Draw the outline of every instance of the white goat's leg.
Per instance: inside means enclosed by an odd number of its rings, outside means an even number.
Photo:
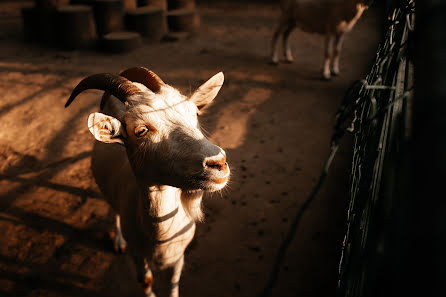
[[[118,213],[116,216],[116,226],[114,244],[114,248],[116,252],[124,252],[127,246],[127,243],[122,234],[120,220],[120,216]]]
[[[337,75],[340,73],[339,66],[340,55],[344,38],[344,34],[342,33],[337,33],[336,36],[335,41],[335,45],[334,52],[332,74]]]
[[[152,272],[147,263],[145,259],[141,257],[135,256],[134,259],[136,267],[137,273],[137,278],[146,296],[147,297],[156,297],[155,293],[153,291],[153,283],[154,281]]]
[[[278,26],[276,30],[273,35],[271,46],[271,61],[274,65],[279,63],[279,47],[280,43],[279,42],[279,38],[284,32],[287,26],[287,22],[286,22],[281,18]]]
[[[171,291],[169,297],[179,297],[179,284],[183,267],[184,265],[184,254],[175,264],[173,268],[172,267],[171,286]]]
[[[153,276],[152,272],[150,268],[146,268],[146,270],[143,281],[143,288],[144,292],[146,295],[146,297],[156,297],[155,293],[152,291],[153,287]]]
[[[184,263],[184,254],[178,260],[171,264],[167,268],[160,270],[153,270],[157,279],[153,280],[152,272],[150,271],[149,266],[146,265],[146,273],[144,277],[139,277],[141,283],[145,293],[147,297],[153,297],[153,289],[159,296],[179,297],[179,284]]]
[[[333,54],[333,44],[334,38],[333,34],[327,33],[325,43],[325,56],[323,72],[323,78],[327,80],[331,79],[331,69],[330,71],[331,62]]]
[[[285,60],[287,63],[291,63],[294,61],[290,47],[289,42],[289,38],[290,34],[293,30],[295,27],[294,23],[288,23],[287,27],[283,34],[283,50],[285,58]]]

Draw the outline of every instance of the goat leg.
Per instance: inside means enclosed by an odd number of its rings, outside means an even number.
[[[344,38],[344,34],[342,33],[338,33],[336,34],[335,43],[334,54],[333,58],[332,73],[334,75],[339,75],[340,72],[339,68],[340,52],[341,54],[342,45]]]
[[[179,295],[179,283],[182,271],[184,264],[184,254],[174,265],[172,268],[172,273],[170,283],[171,287],[171,291],[169,297],[178,297]]]
[[[118,213],[116,216],[116,224],[114,244],[114,248],[116,252],[125,252],[127,245],[127,243],[123,236],[121,228],[120,220],[120,216]]]
[[[279,64],[279,45],[280,45],[279,41],[280,37],[284,34],[284,32],[288,26],[288,22],[283,18],[281,18],[278,26],[273,35],[271,46],[271,63],[275,65]]]
[[[134,262],[136,267],[137,277],[138,282],[141,286],[146,297],[156,297],[155,293],[153,291],[153,275],[152,271],[149,267],[146,260],[142,257],[138,256],[134,256]]]
[[[156,297],[156,296],[152,290],[153,286],[153,276],[152,272],[150,268],[147,268],[145,272],[144,278],[142,284],[144,292],[147,297]]]
[[[288,63],[292,63],[294,60],[291,51],[289,43],[289,39],[290,33],[294,30],[295,26],[295,23],[291,22],[288,22],[287,26],[283,34],[283,46],[282,48],[284,53],[285,59],[285,61]]]
[[[323,78],[328,81],[331,77],[331,69],[330,71],[331,62],[333,55],[333,46],[334,38],[333,34],[329,33],[327,33],[325,43],[325,57],[323,71]]]

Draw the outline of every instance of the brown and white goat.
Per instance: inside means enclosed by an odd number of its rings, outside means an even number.
[[[184,261],[184,251],[193,238],[195,231],[195,222],[201,220],[203,216],[201,205],[203,192],[210,192],[222,190],[228,182],[230,172],[225,153],[221,148],[209,142],[202,133],[198,121],[198,114],[215,98],[223,83],[224,77],[221,72],[215,75],[202,85],[188,98],[184,96],[176,89],[164,83],[156,74],[145,68],[138,67],[128,69],[119,75],[105,74],[96,74],[83,79],[73,91],[66,105],[67,106],[83,91],[89,89],[98,89],[106,91],[101,102],[101,113],[92,113],[88,119],[88,128],[96,139],[92,155],[92,169],[94,177],[102,192],[116,213],[116,229],[115,248],[129,251],[134,258],[139,279],[147,296],[154,296],[154,290],[158,295],[174,297],[179,296],[179,282]],[[155,282],[151,274],[155,274]]]
[[[331,74],[335,75],[339,75],[339,62],[340,54],[345,33],[350,31],[367,8],[369,0],[280,0],[281,14],[279,21],[279,25],[273,35],[271,55],[272,63],[277,64],[279,61],[279,39],[282,37],[283,54],[286,62],[291,63],[293,59],[289,45],[289,36],[295,27],[300,27],[303,31],[325,34],[325,56],[323,68],[323,78],[327,80],[331,78]]]

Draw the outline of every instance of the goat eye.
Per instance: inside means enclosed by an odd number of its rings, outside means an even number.
[[[135,135],[138,137],[142,137],[142,136],[146,135],[149,130],[147,126],[143,125],[144,126],[140,126],[136,128],[135,129]]]

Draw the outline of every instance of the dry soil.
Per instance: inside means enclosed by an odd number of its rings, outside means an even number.
[[[277,251],[292,220],[316,182],[329,151],[335,113],[345,91],[354,80],[363,78],[370,67],[380,38],[380,28],[384,15],[377,7],[368,11],[347,37],[341,61],[341,75],[328,82],[319,79],[323,57],[323,36],[296,31],[291,36],[295,63],[273,66],[268,64],[270,41],[279,13],[278,4],[256,4],[245,1],[210,1],[200,4],[201,26],[199,33],[192,38],[175,42],[146,43],[135,51],[121,55],[101,53],[92,49],[66,51],[22,41],[20,9],[33,3],[24,1],[1,1],[0,10],[0,296],[141,296],[129,256],[114,254],[112,247],[112,213],[102,198],[89,170],[93,139],[87,128],[87,114],[98,110],[100,91],[86,91],[66,110],[64,104],[73,87],[85,76],[101,72],[116,72],[134,66],[145,66],[156,72],[168,83],[188,94],[215,73],[224,71],[225,83],[214,104],[201,119],[210,139],[225,149],[233,174],[229,187],[220,194],[207,196],[204,203],[206,220],[198,226],[196,237],[188,250],[180,290],[183,297],[258,296],[268,278]],[[351,155],[349,138],[343,141],[321,192],[305,213],[287,254],[272,296],[335,297],[338,267],[346,223]]]

